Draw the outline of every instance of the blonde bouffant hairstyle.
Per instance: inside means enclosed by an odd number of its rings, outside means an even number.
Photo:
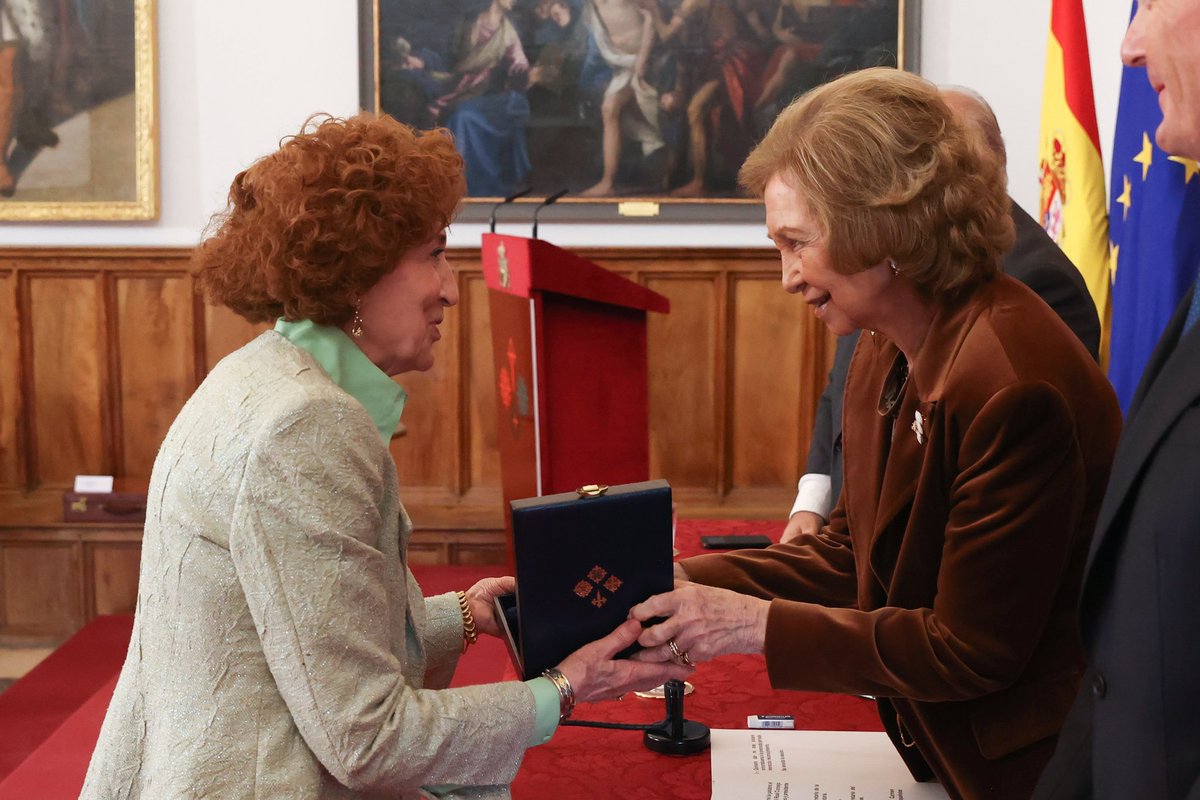
[[[286,138],[277,151],[260,159],[233,179],[226,209],[211,219],[208,236],[195,251],[192,262],[198,285],[210,303],[227,306],[252,323],[284,318],[341,326],[352,317],[358,297],[394,268],[404,252],[433,238],[450,223],[466,191],[462,160],[446,130],[419,132],[385,115],[362,114],[346,119],[320,115],[310,118],[296,135]]]
[[[874,68],[848,74],[807,92],[785,109],[743,165],[739,177],[745,190],[761,198],[767,183],[776,175],[801,195],[824,235],[833,268],[847,275],[889,260],[927,296],[949,299],[965,296],[1000,274],[1002,257],[1015,240],[1002,158],[988,149],[980,133],[965,126],[946,103],[933,83],[912,74],[889,68]]]

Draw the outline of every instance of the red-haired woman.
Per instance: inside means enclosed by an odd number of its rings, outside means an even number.
[[[547,740],[575,699],[597,699],[655,685],[688,670],[610,659],[635,640],[641,626],[630,622],[531,681],[452,689],[445,688],[464,646],[478,633],[497,634],[491,598],[514,587],[511,578],[485,580],[465,591],[424,598],[405,563],[411,525],[400,501],[396,471],[387,447],[406,397],[390,376],[431,367],[444,313],[459,297],[445,254],[445,230],[464,194],[461,158],[444,132],[419,133],[385,116],[312,123],[234,179],[227,210],[194,257],[198,280],[210,302],[224,304],[251,321],[277,320],[276,326],[218,364],[176,418],[161,448],[152,473],[135,627],[129,651],[83,789],[84,798],[191,797],[414,797],[430,786],[471,785],[470,796],[505,795],[526,748]]]

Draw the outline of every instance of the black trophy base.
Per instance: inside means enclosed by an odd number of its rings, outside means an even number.
[[[684,720],[678,735],[673,735],[672,726],[668,721],[661,726],[645,731],[644,736],[644,745],[654,752],[671,755],[689,755],[702,752],[710,748],[710,730],[705,724]]]

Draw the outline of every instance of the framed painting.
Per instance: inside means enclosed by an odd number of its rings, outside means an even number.
[[[648,205],[750,202],[740,198],[735,177],[740,164],[780,111],[795,96],[842,73],[868,66],[889,65],[915,69],[917,0],[360,0],[360,86],[362,107],[389,114],[418,128],[448,127],[465,159],[470,200],[492,202],[527,189],[533,199],[567,191],[563,202]]]
[[[86,3],[37,0],[0,0],[0,219],[36,221],[93,220],[147,220],[158,214],[158,185],[155,69],[156,55],[154,0],[95,0]]]

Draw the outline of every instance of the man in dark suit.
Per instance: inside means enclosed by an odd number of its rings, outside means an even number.
[[[1098,316],[1082,275],[1032,217],[1014,203],[1011,210],[1016,232],[1015,244],[1005,257],[1004,271],[1029,286],[1049,305],[1076,335],[1095,358],[1099,354],[1100,326]],[[847,371],[858,339],[858,332],[838,339],[828,385],[820,397],[805,473],[798,485],[798,494],[782,539],[787,542],[806,532],[815,532],[827,522],[840,494],[842,475],[841,435],[842,403]],[[963,120],[976,127],[992,150],[1004,161],[1006,154],[998,123],[991,109],[983,98],[967,89],[949,88],[942,91],[942,96]]]
[[[1146,367],[1129,410],[1089,554],[1082,590],[1080,619],[1090,667],[1060,738],[1058,748],[1035,791],[1035,798],[1200,798],[1200,324],[1200,293],[1195,284],[1181,302]],[[1140,4],[1122,45],[1122,58],[1128,66],[1146,66],[1148,79],[1159,95],[1164,117],[1155,134],[1159,147],[1177,157],[1200,160],[1200,3],[1195,0],[1156,0]]]

